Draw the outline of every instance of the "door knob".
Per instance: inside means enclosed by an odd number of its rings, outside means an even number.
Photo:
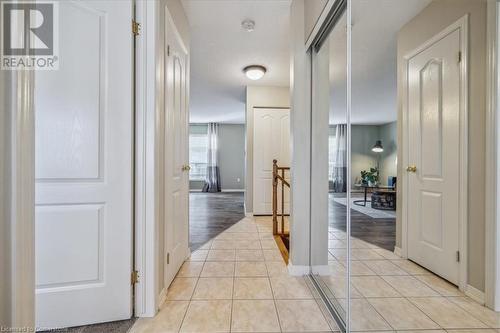
[[[183,170],[181,171],[189,171],[191,169],[189,165],[183,165],[181,169]]]
[[[409,165],[406,169],[407,172],[411,172],[415,173],[417,171],[417,167],[414,165]]]

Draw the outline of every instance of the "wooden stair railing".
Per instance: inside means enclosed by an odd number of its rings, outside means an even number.
[[[276,158],[273,161],[273,195],[272,199],[273,217],[273,235],[280,236],[288,249],[289,237],[289,233],[285,233],[285,186],[290,190],[290,185],[286,179],[285,172],[291,169],[288,167],[282,167],[278,166]],[[281,184],[281,213],[278,213],[278,188],[280,182]],[[278,220],[278,214],[281,219],[281,228],[278,228],[279,225]]]

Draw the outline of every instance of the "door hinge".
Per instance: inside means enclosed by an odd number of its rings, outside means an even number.
[[[462,61],[462,53],[463,52],[459,51],[458,56],[458,63],[461,63]]]
[[[459,262],[460,262],[460,251],[456,251],[456,261]]]
[[[167,253],[167,264],[171,263],[170,262],[170,253]]]
[[[140,33],[141,24],[134,20],[132,20],[132,32],[134,36],[138,36]]]
[[[133,270],[135,271],[132,271],[131,276],[131,284],[133,285],[138,283],[139,281],[139,272],[137,270]]]
[[[170,45],[167,45],[167,56],[170,56]]]

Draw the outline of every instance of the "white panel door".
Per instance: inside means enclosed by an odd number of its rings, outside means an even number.
[[[166,19],[166,30],[165,85],[166,89],[165,100],[166,131],[165,152],[165,179],[166,183],[165,208],[165,251],[164,256],[165,264],[164,285],[168,287],[184,261],[189,255],[188,243],[189,237],[188,205],[189,189],[189,171],[186,167],[188,166],[188,97],[187,74],[188,54],[167,10]]]
[[[290,109],[274,109],[254,108],[253,173],[253,215],[268,215],[272,214],[272,181],[273,159],[278,160],[278,166],[290,167]],[[285,213],[289,214],[289,195],[290,191],[285,186]],[[280,212],[281,206],[281,183],[279,183],[278,190],[278,207]],[[290,172],[285,172],[285,179],[290,180]]]
[[[58,71],[37,71],[35,76],[36,148],[36,208],[35,212],[36,236],[36,327],[66,327],[131,318],[132,208],[132,127],[133,123],[132,42],[130,23],[132,18],[132,1],[61,1],[59,5],[60,67]]]
[[[460,129],[460,66],[459,59],[460,35],[459,30],[455,30],[430,46],[409,60],[408,71],[408,103],[409,137],[408,148],[409,164],[416,166],[416,172],[408,172],[408,254],[409,258],[453,283],[457,284],[459,279],[459,266],[457,260],[457,252],[459,248],[459,201]]]

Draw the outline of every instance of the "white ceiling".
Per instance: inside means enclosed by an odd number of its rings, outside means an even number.
[[[397,120],[397,32],[433,0],[358,0],[353,1],[352,28],[352,102],[351,123],[356,124],[383,124]],[[345,18],[334,29],[330,36],[330,56],[331,104],[330,124],[345,123],[346,67],[346,43]]]
[[[245,123],[245,86],[253,85],[289,86],[289,22],[290,0],[182,0],[191,28],[191,79],[190,122],[197,123],[204,122]],[[264,78],[258,81],[251,81],[244,76],[242,69],[251,63],[265,66],[268,70]],[[245,18],[255,21],[255,30],[247,33],[240,25]]]

